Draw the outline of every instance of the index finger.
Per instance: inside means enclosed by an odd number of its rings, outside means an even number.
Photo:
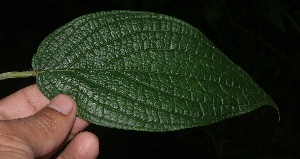
[[[8,120],[26,117],[34,114],[44,107],[49,103],[49,100],[43,95],[39,89],[36,84],[35,84],[24,88],[20,90],[1,100],[0,101],[0,120]]]

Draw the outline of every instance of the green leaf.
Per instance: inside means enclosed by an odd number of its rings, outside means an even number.
[[[98,125],[115,128],[148,131],[169,131],[206,125],[245,113],[264,105],[271,105],[277,109],[276,105],[270,97],[239,67],[232,62],[205,37],[200,31],[188,24],[175,18],[159,14],[147,12],[119,11],[110,11],[91,14],[77,18],[53,32],[42,42],[32,60],[32,65],[37,74],[37,83],[40,89],[48,98],[52,98],[58,94],[63,93],[74,97],[78,105],[78,116]]]

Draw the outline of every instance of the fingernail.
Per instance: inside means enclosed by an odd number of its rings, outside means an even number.
[[[59,95],[57,96],[51,100],[48,106],[49,107],[65,115],[69,115],[71,111],[72,111],[74,106],[74,102],[72,98],[66,95]]]

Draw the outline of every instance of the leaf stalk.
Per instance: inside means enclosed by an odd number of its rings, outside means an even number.
[[[3,80],[13,78],[22,78],[26,77],[35,76],[37,75],[36,71],[24,71],[22,72],[8,72],[0,74],[0,80]]]

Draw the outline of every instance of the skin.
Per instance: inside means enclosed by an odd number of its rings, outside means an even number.
[[[57,150],[68,142],[69,142],[65,149],[59,154],[58,159],[90,159],[97,158],[99,151],[99,142],[97,137],[93,134],[89,132],[82,132],[83,129],[88,126],[88,122],[80,118],[76,117],[76,103],[72,98],[66,95],[59,95],[50,101],[42,94],[36,85],[31,85],[1,100],[0,101],[0,159],[15,159],[50,158]]]

